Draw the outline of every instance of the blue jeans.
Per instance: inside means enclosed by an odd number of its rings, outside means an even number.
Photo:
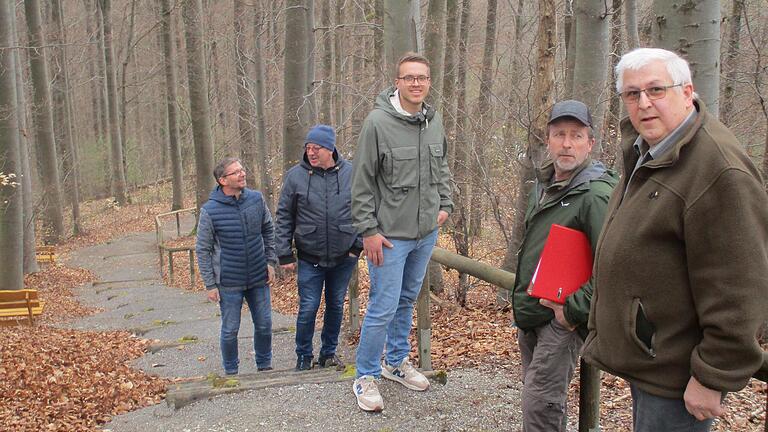
[[[272,353],[272,330],[270,289],[267,285],[262,287],[252,288],[242,291],[230,291],[220,290],[221,330],[220,339],[223,367],[226,373],[230,374],[237,373],[239,364],[238,351],[238,334],[240,326],[243,300],[247,301],[254,327],[254,347],[256,364],[258,368],[271,367]]]
[[[673,399],[656,396],[646,392],[630,382],[630,388],[632,397],[633,427],[633,432],[652,432],[656,431],[675,432],[705,432],[709,431],[715,419],[700,421],[688,412],[683,399]]]
[[[381,374],[381,356],[385,343],[387,347],[386,360],[389,365],[397,365],[410,354],[409,336],[412,325],[414,303],[418,296],[437,237],[437,229],[419,240],[406,240],[388,239],[394,246],[391,248],[383,247],[384,263],[380,266],[374,266],[369,259],[370,289],[367,310],[363,323],[356,358],[356,377],[367,375],[379,378]]]
[[[358,259],[357,257],[347,256],[342,263],[332,267],[321,267],[300,259],[298,263],[297,279],[299,298],[299,309],[296,326],[296,354],[300,357],[313,355],[313,346],[312,342],[315,328],[315,322],[323,291],[325,285],[325,310],[323,327],[321,335],[321,343],[320,356],[331,356],[335,354],[338,343],[338,338],[343,317],[343,307],[349,281]]]

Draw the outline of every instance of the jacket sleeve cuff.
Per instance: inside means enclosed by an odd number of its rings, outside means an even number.
[[[288,255],[284,256],[280,256],[278,260],[280,265],[290,264],[296,262],[296,258],[292,255]]]
[[[440,210],[447,212],[449,215],[452,214],[453,210],[453,206],[452,204],[450,205],[441,205],[439,209]]]
[[[361,235],[364,237],[368,237],[379,233],[377,226],[363,231]]]
[[[362,248],[355,246],[354,246],[350,248],[349,253],[353,254],[359,257],[362,252]]]
[[[205,287],[206,289],[207,290],[218,289],[218,285],[216,284],[212,285],[210,285]]]

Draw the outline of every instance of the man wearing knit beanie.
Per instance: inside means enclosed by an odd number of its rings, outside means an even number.
[[[305,141],[305,150],[301,162],[287,171],[279,201],[276,220],[276,247],[280,266],[287,271],[296,271],[298,260],[297,280],[299,299],[299,309],[296,326],[296,370],[309,370],[316,364],[322,367],[343,367],[342,362],[336,352],[343,315],[343,305],[348,284],[362,248],[362,241],[352,224],[350,199],[351,191],[352,164],[339,155],[335,148],[335,130],[329,125],[316,125],[310,129]],[[318,361],[314,362],[312,343],[316,317],[324,288],[326,304]]]

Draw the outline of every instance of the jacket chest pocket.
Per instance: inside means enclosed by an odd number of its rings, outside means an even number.
[[[441,180],[441,169],[444,157],[443,146],[442,144],[429,144],[430,154],[430,163],[431,177],[430,184],[439,184]]]
[[[391,171],[391,179],[390,184],[392,188],[413,188],[417,186],[419,177],[418,149],[414,147],[403,147],[399,148],[392,148],[390,161]]]

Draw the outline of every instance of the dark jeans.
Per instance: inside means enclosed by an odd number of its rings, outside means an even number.
[[[332,356],[336,351],[340,329],[343,317],[343,307],[349,280],[359,258],[348,256],[342,263],[332,267],[320,267],[303,260],[298,260],[298,278],[299,308],[296,327],[296,353],[298,357],[314,355],[312,341],[315,328],[315,322],[323,291],[325,286],[325,310],[323,327],[321,335],[321,343],[320,356]]]
[[[221,330],[220,341],[224,372],[230,374],[237,373],[239,364],[238,351],[238,335],[241,319],[243,301],[247,301],[254,327],[254,347],[256,364],[258,368],[271,367],[272,353],[272,327],[271,312],[270,289],[268,285],[263,287],[253,288],[242,291],[230,291],[220,290]]]
[[[633,405],[633,432],[653,432],[657,431],[674,432],[708,432],[713,424],[714,419],[708,419],[704,421],[699,421],[686,410],[684,399],[671,399],[653,395],[642,390],[630,382]]]

